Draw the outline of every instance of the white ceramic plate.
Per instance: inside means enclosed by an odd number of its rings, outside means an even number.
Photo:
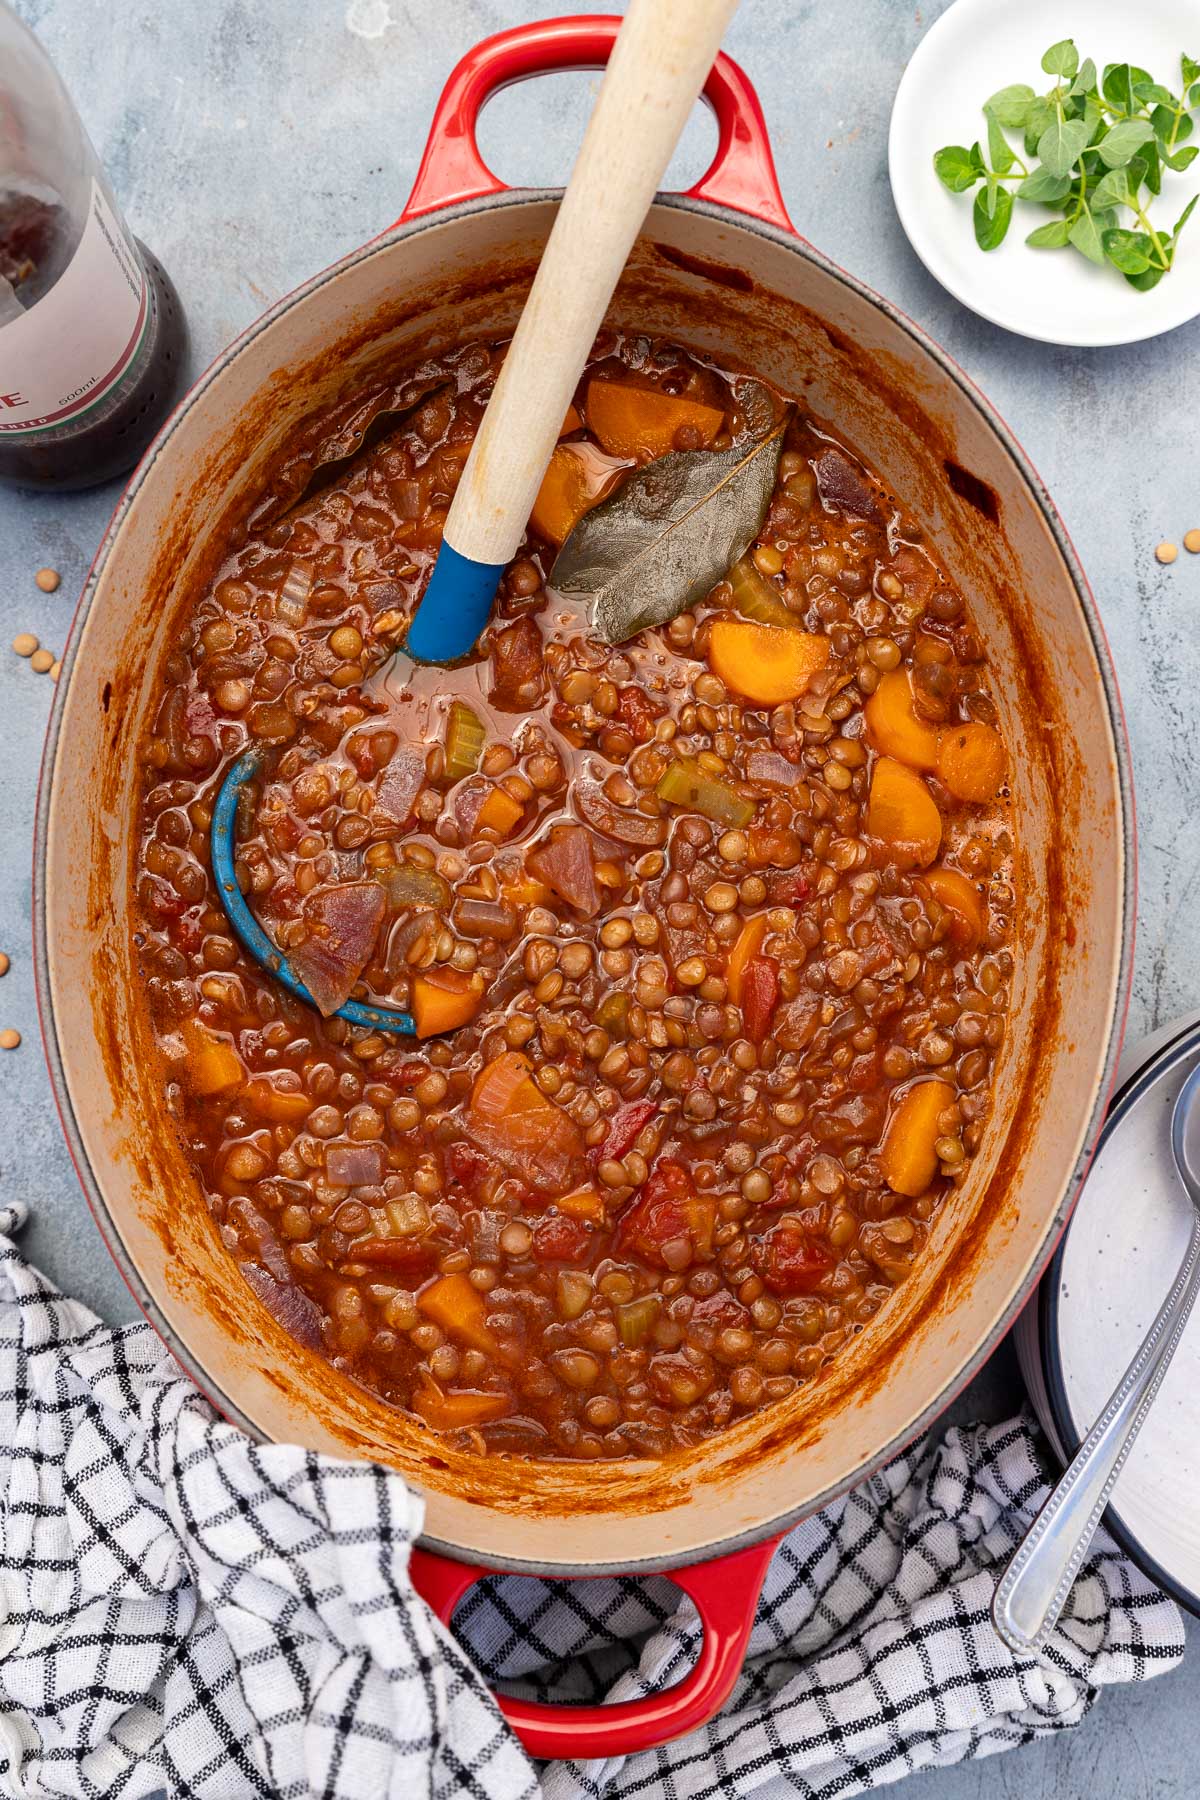
[[[1096,1158],[1068,1229],[1035,1298],[1018,1323],[1018,1351],[1035,1406],[1059,1452],[1071,1455],[1114,1389],[1169,1289],[1186,1247],[1192,1211],[1172,1164],[1169,1130],[1172,1105],[1185,1078],[1200,1059],[1200,1024],[1192,1014],[1127,1053]],[[1167,1375],[1113,1492],[1105,1522],[1135,1559],[1183,1605],[1200,1611],[1200,1317],[1190,1319]]]
[[[890,176],[896,207],[912,246],[927,268],[961,302],[997,325],[1041,341],[1082,346],[1118,345],[1154,336],[1200,315],[1200,215],[1182,233],[1173,270],[1146,294],[1133,289],[1114,268],[1096,268],[1073,249],[1033,250],[1023,242],[1028,232],[1054,215],[1045,209],[1018,201],[1006,239],[998,249],[984,254],[975,243],[971,214],[973,193],[950,194],[933,171],[933,156],[942,145],[987,142],[982,103],[1001,87],[1022,81],[1045,93],[1054,83],[1040,68],[1043,51],[1060,39],[1074,37],[1081,59],[1090,55],[1101,71],[1107,62],[1133,61],[1174,92],[1179,92],[1181,50],[1200,60],[1200,7],[1195,0],[1085,0],[956,0],[922,39],[904,74],[893,106],[889,142]],[[1163,193],[1154,202],[1150,217],[1171,227],[1200,183],[1199,158],[1182,174],[1164,171]],[[1019,136],[1009,136],[1020,154]]]

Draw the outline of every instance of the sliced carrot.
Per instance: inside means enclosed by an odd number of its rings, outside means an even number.
[[[526,873],[502,883],[502,889],[505,899],[514,905],[527,906],[544,905],[551,899],[551,891],[549,885]]]
[[[413,1408],[432,1429],[443,1432],[472,1427],[503,1416],[512,1410],[512,1402],[508,1395],[465,1390],[444,1393],[431,1384],[418,1389],[413,1398]]]
[[[588,481],[583,463],[570,446],[559,445],[554,450],[537,494],[530,517],[530,525],[539,536],[555,545],[563,544],[583,515],[594,502],[589,496]]]
[[[557,1198],[555,1203],[559,1211],[573,1218],[600,1221],[605,1217],[604,1203],[597,1192],[589,1187]]]
[[[724,425],[724,412],[698,401],[666,393],[661,390],[598,378],[589,381],[585,405],[588,426],[605,451],[617,456],[647,460],[665,455],[676,447],[676,435],[684,427],[698,436],[698,447],[708,448]]]
[[[417,1295],[417,1308],[452,1337],[472,1347],[491,1354],[496,1350],[496,1341],[486,1322],[486,1307],[482,1294],[470,1282],[465,1274],[457,1272],[441,1276]]]
[[[936,771],[939,779],[957,799],[985,805],[995,798],[1007,776],[1007,756],[1003,740],[995,728],[980,722],[968,722],[943,728],[939,735]]]
[[[772,707],[795,699],[805,692],[813,676],[827,664],[830,652],[829,640],[823,635],[773,627],[731,617],[719,617],[709,629],[708,658],[712,670],[731,689],[757,705]]]
[[[765,912],[751,917],[744,922],[729,954],[726,966],[726,985],[729,1000],[737,1007],[741,1004],[745,972],[748,965],[760,952],[768,931],[768,918]]]
[[[868,700],[864,710],[868,739],[876,750],[918,770],[934,771],[938,755],[938,731],[918,716],[915,710],[911,677],[907,670],[897,669],[883,675],[875,691]]]
[[[246,1083],[243,1098],[250,1110],[274,1123],[289,1124],[301,1124],[313,1109],[313,1099],[303,1091],[283,1091],[268,1076],[256,1075]]]
[[[192,1091],[199,1096],[209,1096],[241,1085],[245,1079],[245,1069],[237,1053],[228,1041],[209,1032],[199,1020],[189,1019],[181,1027],[187,1047],[185,1066],[186,1079]]]
[[[939,1134],[938,1117],[954,1102],[955,1091],[948,1083],[938,1080],[925,1080],[909,1088],[892,1113],[883,1138],[880,1157],[884,1177],[892,1191],[914,1199],[925,1192],[937,1171],[938,1161],[935,1144]]]
[[[435,968],[427,973],[415,975],[412,987],[412,1011],[416,1026],[416,1036],[422,1038],[457,1029],[472,1020],[482,1003],[482,989],[464,972],[449,968]]]
[[[578,410],[573,403],[568,406],[559,435],[560,439],[582,428],[583,420]]]
[[[475,818],[475,830],[489,828],[501,837],[506,837],[523,817],[524,807],[503,788],[496,785],[486,797]]]
[[[951,938],[966,952],[973,951],[981,941],[986,923],[984,903],[975,886],[960,871],[944,866],[928,869],[922,878],[924,885],[951,917]]]
[[[873,771],[868,801],[867,829],[870,835],[880,840],[897,852],[903,861],[923,867],[934,860],[940,846],[942,831],[941,817],[929,788],[919,775],[895,759],[883,755],[877,760]]]

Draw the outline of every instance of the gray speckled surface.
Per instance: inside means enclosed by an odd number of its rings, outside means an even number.
[[[727,40],[757,85],[771,130],[784,193],[797,226],[820,247],[908,310],[957,357],[1014,426],[1051,488],[1090,575],[1112,644],[1132,734],[1141,831],[1139,943],[1131,1028],[1140,1032],[1200,1001],[1200,924],[1191,901],[1200,872],[1200,841],[1191,806],[1200,687],[1200,557],[1160,570],[1152,547],[1200,522],[1194,385],[1200,322],[1126,351],[1061,351],[1021,341],[967,314],[929,278],[909,249],[892,210],[885,163],[890,100],[908,55],[942,5],[855,0],[824,8],[802,0],[746,0]],[[439,87],[455,58],[480,36],[551,10],[495,0],[20,0],[76,96],[132,225],[169,267],[189,314],[197,369],[284,291],[386,226],[404,203]],[[0,1025],[17,1025],[26,1041],[0,1060],[0,1183],[36,1208],[27,1247],[53,1276],[115,1322],[134,1310],[87,1214],[60,1133],[39,1047],[30,955],[30,849],[38,758],[51,696],[49,681],[0,648],[0,703],[7,726],[7,772],[0,785],[0,944],[14,960],[0,987]],[[1194,1661],[1144,1689],[1113,1692],[1078,1734],[907,1784],[910,1800],[1164,1800],[1196,1793],[1200,1664]],[[116,496],[112,489],[58,500],[0,491],[0,646],[25,629],[60,650],[80,585]],[[512,183],[558,183],[570,165],[592,76],[577,73],[508,91],[491,104],[480,131],[485,154]],[[1000,1415],[1017,1396],[1016,1367],[1006,1345],[956,1410]],[[675,162],[671,186],[698,176],[715,140],[708,118],[695,117]],[[48,562],[64,575],[57,595],[40,595],[32,574]],[[573,0],[576,12],[607,9]]]

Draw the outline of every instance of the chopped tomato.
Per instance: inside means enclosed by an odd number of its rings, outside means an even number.
[[[773,958],[755,955],[748,963],[742,977],[741,1011],[746,1034],[754,1044],[761,1043],[769,1031],[773,1014],[779,998],[779,967]]]
[[[773,1229],[759,1245],[756,1259],[766,1286],[779,1295],[795,1295],[812,1292],[832,1266],[832,1259],[827,1251],[801,1231],[781,1225]]]
[[[617,1246],[659,1267],[671,1267],[676,1261],[673,1251],[664,1256],[664,1248],[681,1243],[686,1248],[680,1264],[686,1266],[686,1250],[690,1246],[692,1261],[711,1256],[716,1204],[711,1197],[698,1195],[686,1167],[670,1159],[659,1159],[637,1198],[621,1217],[617,1233]]]
[[[620,1160],[631,1148],[642,1130],[658,1111],[658,1103],[648,1100],[629,1102],[620,1107],[611,1119],[608,1134],[593,1154],[595,1161]]]
[[[446,1173],[451,1181],[469,1191],[476,1190],[495,1165],[491,1160],[468,1143],[459,1141],[450,1144],[445,1153]]]
[[[384,1268],[407,1285],[416,1286],[433,1273],[437,1254],[432,1246],[418,1238],[404,1237],[371,1238],[352,1244],[346,1254],[347,1261],[365,1263],[375,1267]]]
[[[545,1214],[533,1227],[532,1255],[540,1262],[580,1262],[585,1258],[591,1243],[591,1234],[581,1220],[561,1214]]]
[[[653,735],[655,722],[665,714],[665,708],[657,702],[644,690],[634,685],[628,685],[619,689],[617,715],[639,744],[647,743]]]

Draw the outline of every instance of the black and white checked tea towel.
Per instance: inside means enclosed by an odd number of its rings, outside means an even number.
[[[479,1583],[458,1612],[458,1643],[413,1595],[406,1568],[423,1507],[395,1473],[280,1446],[259,1446],[217,1418],[144,1324],[113,1331],[50,1287],[10,1242],[22,1210],[0,1207],[0,1795],[140,1800],[162,1790],[186,1800],[423,1800],[533,1800],[834,1799],[883,1785],[913,1770],[989,1754],[1080,1722],[1105,1684],[1150,1678],[1179,1660],[1184,1638],[1177,1609],[1101,1537],[1045,1656],[1018,1662],[992,1633],[987,1613],[994,1576],[1046,1489],[1030,1422],[937,1433],[784,1540],[769,1571],[744,1674],[721,1717],[683,1741],[628,1759],[535,1769],[499,1718],[484,1677],[565,1699],[626,1698],[678,1678],[695,1650],[694,1615],[665,1578],[557,1584],[502,1576]]]

